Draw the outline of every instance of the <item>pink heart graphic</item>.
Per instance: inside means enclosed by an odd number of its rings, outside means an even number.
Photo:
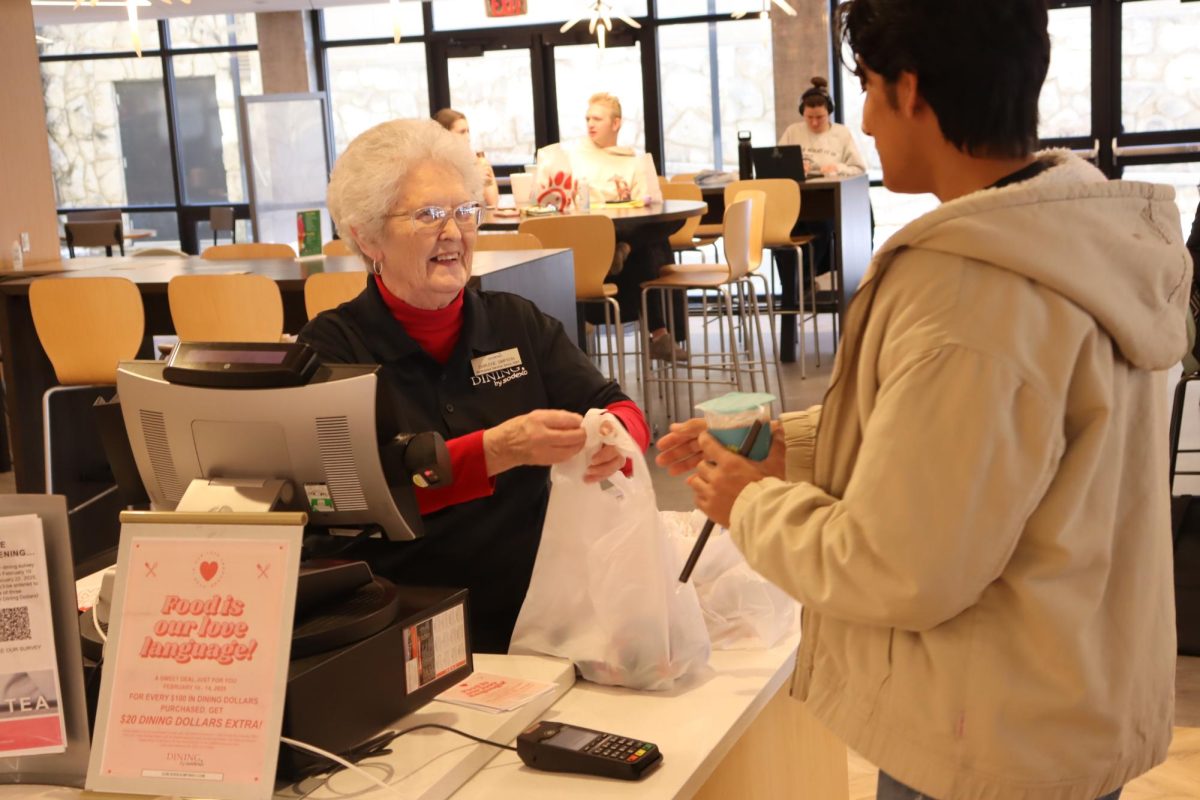
[[[200,574],[205,581],[211,581],[218,571],[218,564],[214,561],[205,561],[200,563],[199,568]]]

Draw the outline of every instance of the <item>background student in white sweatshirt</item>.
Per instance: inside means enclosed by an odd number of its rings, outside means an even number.
[[[812,86],[801,96],[800,109],[805,121],[790,125],[779,140],[779,145],[798,145],[802,147],[808,173],[813,174],[850,176],[863,174],[866,170],[866,164],[856,145],[850,130],[844,125],[832,122],[831,117],[834,107],[825,78],[815,77],[811,79]]]

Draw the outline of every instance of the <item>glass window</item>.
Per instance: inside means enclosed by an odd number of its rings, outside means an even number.
[[[1049,13],[1049,30],[1051,41],[1051,57],[1048,74],[1039,99],[1039,119],[1038,136],[1043,139],[1092,135],[1091,117],[1091,9],[1086,7],[1051,9]]]
[[[122,58],[42,63],[42,71],[51,162],[59,207],[111,206],[144,203],[175,203],[174,186],[167,130],[167,120],[160,60],[154,59]]]
[[[874,245],[876,250],[882,247],[891,236],[913,220],[935,209],[940,203],[933,194],[901,194],[892,192],[883,187],[873,187],[869,190],[875,224]]]
[[[1183,235],[1185,240],[1191,229],[1191,224],[1195,217],[1200,196],[1200,162],[1130,166],[1124,167],[1122,176],[1124,179],[1171,185],[1176,189],[1176,202],[1180,211]]]
[[[659,29],[660,79],[666,174],[713,169],[737,169],[737,131],[750,130],[754,144],[767,144],[776,141],[773,72],[770,22],[753,17],[746,20],[664,26]],[[712,75],[716,69],[718,94],[715,110],[712,95]],[[721,148],[718,153],[714,128],[720,133]]]
[[[622,108],[622,122],[618,137],[618,145],[645,150],[643,89],[640,45],[606,48],[602,50],[594,45],[558,46],[554,48],[558,122],[561,141],[587,137],[586,116],[589,97],[598,92],[608,92],[618,97]]]
[[[583,17],[585,22],[589,19],[588,8],[593,3],[582,0],[527,0],[527,13],[521,16],[509,17],[488,17],[486,0],[440,0],[432,4],[435,30],[458,30],[527,25],[556,22]],[[630,17],[644,17],[647,13],[647,0],[605,0],[615,13],[620,13]]]
[[[1139,2],[1125,2],[1120,5],[1122,16],[1121,115],[1124,133],[1200,128],[1200,50],[1196,45],[1196,33],[1200,28],[1200,3],[1183,3],[1179,0],[1143,0]]]
[[[177,17],[169,19],[170,44],[172,48],[227,46],[253,44],[257,44],[256,19],[254,14],[224,14],[211,16]]]
[[[447,61],[452,106],[467,116],[475,148],[483,152],[493,165],[520,165],[533,163],[535,147],[533,100],[530,51],[526,49],[485,51],[481,56],[452,58]]]
[[[657,17],[663,19],[720,14],[727,15],[737,12],[758,13],[763,10],[763,0],[665,0],[659,0],[659,5],[657,11]]]
[[[878,154],[872,137],[867,136],[862,130],[862,120],[865,95],[860,80],[844,62],[840,64],[843,97],[841,106],[838,110],[843,123],[849,128],[860,151],[868,166],[868,175],[873,180],[882,179],[882,171]],[[876,244],[882,243],[877,232]]]
[[[334,121],[335,152],[340,153],[355,136],[376,124],[396,118],[424,118],[430,115],[424,44],[402,43],[331,48],[327,50],[331,108]]]
[[[237,52],[172,56],[176,76],[175,93],[177,107],[179,156],[184,179],[185,202],[190,203],[243,202],[246,196],[239,131],[240,96],[262,94],[262,83],[258,52]]]
[[[177,214],[173,211],[159,212],[134,212],[125,214],[126,235],[136,237],[126,242],[126,249],[128,253],[131,248],[154,246],[180,248]]]
[[[324,27],[324,37],[326,41],[393,37],[396,20],[390,4],[372,4],[368,5],[328,8],[323,11]],[[402,37],[418,36],[424,34],[424,25],[421,2],[402,2],[396,5]]]
[[[59,55],[133,51],[129,22],[116,22],[94,22],[83,24],[49,25],[36,27],[39,55]],[[143,53],[159,49],[158,24],[152,20],[139,19],[138,28]],[[86,9],[81,9],[78,13],[87,14]]]

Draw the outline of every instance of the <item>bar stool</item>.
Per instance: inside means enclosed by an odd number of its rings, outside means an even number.
[[[624,336],[620,307],[616,299],[618,289],[616,285],[605,281],[613,260],[616,246],[615,228],[610,218],[602,215],[569,215],[528,219],[521,222],[518,229],[520,234],[532,234],[544,247],[571,249],[573,254],[576,304],[598,303],[603,307],[609,377],[625,385]],[[613,364],[614,351],[613,340],[615,338],[616,370]]]
[[[709,241],[699,243],[696,238],[695,233],[700,224],[700,216],[695,216],[687,219],[681,228],[669,237],[669,244],[673,253],[679,256],[682,252],[693,251],[700,253],[702,261],[707,261],[700,247],[715,243],[716,237]],[[690,183],[663,181],[661,185],[664,200],[681,200],[702,201],[702,192],[696,184]]]
[[[304,296],[307,318],[311,320],[324,311],[334,308],[357,297],[366,288],[367,272],[363,271],[313,273],[306,278],[304,286]]]
[[[791,315],[799,317],[799,356],[802,379],[806,378],[806,348],[804,338],[804,323],[811,320],[817,367],[821,366],[820,344],[817,323],[815,269],[811,244],[818,238],[812,234],[791,235],[801,212],[801,195],[798,183],[789,179],[758,179],[732,182],[725,189],[726,203],[740,191],[751,189],[763,191],[766,195],[766,215],[764,223],[763,245],[772,251],[773,265],[775,253],[781,249],[792,249],[796,252],[798,268],[797,283],[799,302],[796,310],[778,308],[774,304],[774,269],[767,271],[771,278],[769,288],[763,283],[769,294],[768,312],[773,315]],[[812,304],[812,313],[806,313],[803,261],[806,247],[808,255],[809,298]]]
[[[262,275],[237,274],[233,275],[180,275],[171,279],[168,285],[168,300],[173,323],[180,340],[207,342],[279,342],[283,332],[283,309],[280,291],[276,282]]]
[[[692,247],[703,255],[702,247],[712,246],[714,254],[714,261],[720,260],[717,248],[717,243],[721,236],[723,225],[718,223],[701,223],[697,220],[697,225],[693,232]],[[695,180],[699,173],[680,173],[671,177],[669,183],[695,186],[699,190],[699,186]],[[702,191],[701,196],[694,199],[702,199]]]
[[[739,390],[743,387],[742,371],[747,371],[751,390],[756,390],[756,375],[761,375],[764,389],[768,384],[765,347],[756,296],[748,277],[753,264],[752,255],[762,251],[762,214],[755,211],[754,197],[741,198],[726,206],[722,227],[727,264],[712,265],[708,270],[694,264],[685,270],[664,272],[659,278],[642,284],[643,317],[647,313],[650,291],[657,291],[667,299],[668,327],[675,336],[675,322],[668,296],[670,292],[695,290],[717,294],[718,314],[722,316],[721,335],[728,331],[728,349],[716,356],[722,360],[716,364],[710,363],[707,357],[703,366],[706,378],[693,378],[693,348],[689,346],[685,378],[679,378],[676,362],[668,362],[656,373],[643,354],[644,395],[647,417],[651,412],[651,382],[667,390],[667,420],[681,418],[678,409],[678,384],[687,385],[689,406],[694,405],[694,386],[711,384],[730,385]],[[750,325],[745,337],[747,350],[744,359],[735,333],[740,324],[735,317],[732,298],[736,291],[744,323]],[[711,379],[706,376],[713,370],[724,370],[730,373],[729,379]],[[643,329],[642,354],[648,353],[648,332]],[[777,381],[781,382],[776,358]],[[686,330],[688,319],[682,320]]]
[[[53,400],[62,393],[93,391],[115,386],[118,363],[137,357],[144,333],[144,311],[140,292],[133,282],[124,278],[43,278],[33,281],[29,288],[30,309],[39,340],[54,369],[59,385],[50,388],[43,394],[43,431],[45,455],[45,484],[47,493],[62,493],[55,471]],[[70,496],[67,503],[74,511],[115,490],[115,485],[86,500]]]

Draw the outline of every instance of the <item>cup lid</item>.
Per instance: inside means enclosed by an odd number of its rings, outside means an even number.
[[[763,405],[768,405],[776,399],[774,395],[767,393],[748,393],[735,391],[727,393],[719,397],[697,404],[696,408],[705,412],[726,414],[748,411]]]

